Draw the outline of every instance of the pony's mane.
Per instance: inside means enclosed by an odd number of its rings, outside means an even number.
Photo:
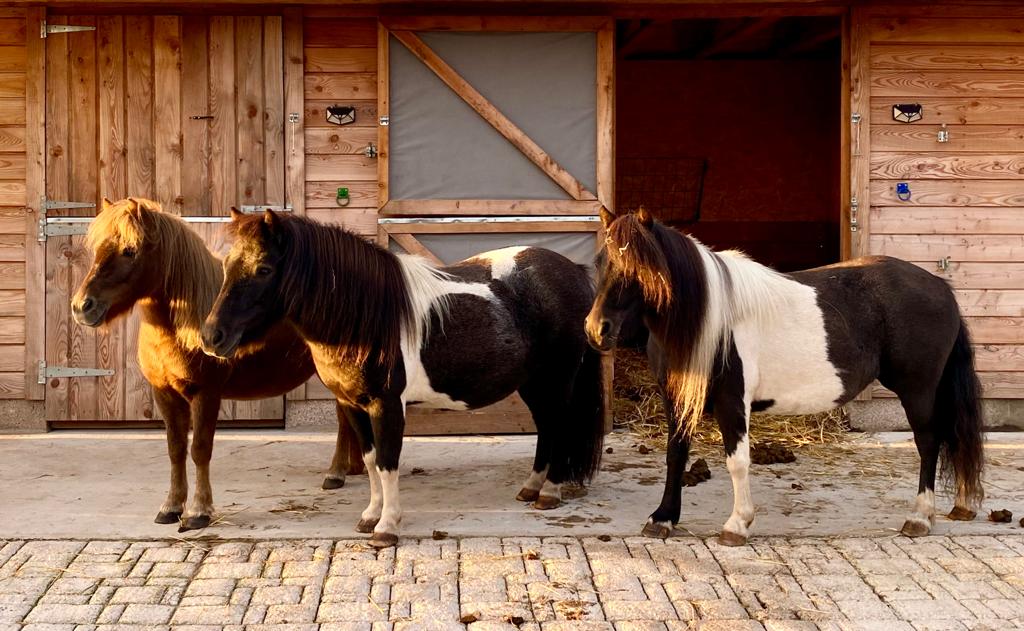
[[[108,206],[91,222],[85,239],[87,246],[94,251],[108,240],[120,249],[129,248],[137,250],[139,256],[155,256],[148,264],[159,266],[163,273],[162,290],[176,338],[183,347],[192,350],[201,349],[201,327],[215,300],[221,281],[221,270],[218,259],[209,251],[202,239],[177,216],[163,212],[159,203],[139,198],[131,198]]]
[[[265,236],[264,215],[241,216],[229,225],[229,232],[244,241],[278,238],[283,250],[280,286],[283,310],[309,341],[338,347],[343,358],[361,364],[371,360],[390,371],[400,355],[404,331],[407,351],[418,350],[431,308],[444,310],[442,282],[445,275],[417,257],[399,257],[340,226],[322,224],[303,217],[279,214],[275,227],[283,233],[272,237]]]
[[[607,229],[606,253],[610,264],[625,276],[640,285],[646,303],[656,314],[649,324],[664,346],[669,364],[669,389],[674,398],[681,431],[693,432],[705,409],[709,383],[717,358],[726,361],[733,328],[736,323],[751,318],[763,321],[775,316],[784,295],[779,289],[785,278],[777,272],[751,260],[739,251],[714,252],[693,238],[656,222],[646,226],[636,214],[626,214],[616,219]]]

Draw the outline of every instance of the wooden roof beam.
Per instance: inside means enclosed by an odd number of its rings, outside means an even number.
[[[779,56],[787,57],[811,51],[832,40],[840,38],[841,34],[840,26],[838,24],[831,27],[797,40],[780,48],[778,51]]]
[[[736,29],[713,41],[706,47],[696,53],[696,58],[704,59],[733,49],[739,44],[775,26],[780,18],[774,17],[766,17],[762,18],[754,18],[746,21]]]

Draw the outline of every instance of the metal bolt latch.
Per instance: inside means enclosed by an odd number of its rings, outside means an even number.
[[[945,273],[949,271],[951,260],[951,256],[946,256],[941,259],[937,261],[937,268],[939,272]]]
[[[940,130],[937,133],[937,142],[941,143],[945,143],[949,142],[949,132],[946,123],[943,123]]]
[[[862,115],[859,113],[852,113],[851,116],[851,122],[854,124],[858,124],[860,123],[862,119]]]
[[[369,142],[365,148],[363,152],[366,157],[371,158],[376,158],[378,154],[376,146],[373,142]]]

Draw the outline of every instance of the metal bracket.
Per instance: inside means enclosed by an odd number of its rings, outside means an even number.
[[[377,148],[373,142],[369,142],[367,146],[364,150],[364,155],[369,158],[376,158],[378,155]]]
[[[53,221],[54,218],[45,219],[40,219],[40,231],[44,242],[48,237],[57,236],[64,236],[83,235],[88,232],[89,222],[75,222]]]
[[[40,38],[46,39],[49,34],[62,34],[74,32],[96,31],[96,26],[65,25],[49,25],[44,19],[40,25]]]
[[[56,228],[57,224],[49,221],[47,215],[49,210],[58,209],[85,208],[95,208],[95,203],[87,202],[76,202],[52,200],[48,200],[45,196],[41,196],[39,208],[39,218],[37,222],[37,240],[40,242],[45,242],[48,236],[84,234],[87,226],[79,232],[79,228],[64,227]]]
[[[62,366],[48,366],[44,360],[39,360],[38,365],[38,372],[37,383],[44,384],[50,379],[57,378],[84,377],[94,377],[111,376],[115,374],[114,369],[78,368]]]
[[[389,126],[390,120],[389,116],[387,115],[383,115],[379,117],[379,125],[382,126]]]
[[[244,213],[260,213],[266,210],[272,210],[278,212],[291,212],[294,208],[290,205],[273,205],[264,204],[260,205],[240,205],[239,210]]]
[[[299,113],[295,112],[291,112],[288,116],[288,121],[293,124],[297,123],[300,121],[300,117]]]
[[[862,119],[862,115],[859,113],[852,113],[851,116],[851,123],[855,124],[859,124],[860,123]]]
[[[853,194],[850,201],[850,232],[857,232],[859,228],[858,223],[858,217],[857,217],[859,206],[859,202],[857,196]]]

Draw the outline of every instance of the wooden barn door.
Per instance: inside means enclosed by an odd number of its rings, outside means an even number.
[[[220,228],[230,206],[286,206],[285,192],[282,18],[278,16],[49,16],[46,20],[53,31],[67,25],[89,29],[49,33],[46,39],[46,326],[45,365],[39,366],[45,385],[46,419],[55,425],[81,423],[119,424],[152,421],[159,417],[137,361],[137,315],[101,331],[80,327],[71,318],[69,300],[91,265],[91,254],[84,246],[82,234],[100,199],[139,196],[159,200],[165,211],[181,215],[216,249],[221,248]],[[283,397],[253,402],[226,402],[221,409],[221,420],[283,423]]]

